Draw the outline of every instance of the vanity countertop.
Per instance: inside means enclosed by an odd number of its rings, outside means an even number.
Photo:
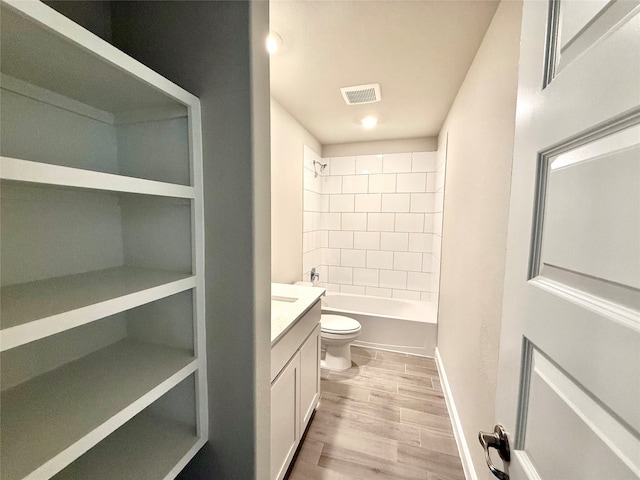
[[[295,324],[297,320],[303,316],[325,292],[324,288],[307,286],[271,283],[271,342],[272,346]]]

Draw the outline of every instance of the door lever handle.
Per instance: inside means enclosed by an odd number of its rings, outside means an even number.
[[[495,448],[498,452],[500,458],[506,462],[510,462],[510,450],[509,443],[506,431],[502,425],[495,425],[493,433],[479,432],[478,436],[480,443],[484,449],[485,453],[485,457],[487,465],[494,476],[501,480],[509,480],[509,475],[506,473],[496,468],[492,463],[489,452],[489,448]]]

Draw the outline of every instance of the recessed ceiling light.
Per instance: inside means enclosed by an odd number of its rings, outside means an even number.
[[[266,40],[266,48],[269,54],[273,54],[277,52],[282,44],[282,39],[278,34],[274,32],[270,32]]]
[[[372,128],[376,126],[378,122],[377,118],[373,116],[368,116],[364,118],[361,121],[362,126],[366,128]]]

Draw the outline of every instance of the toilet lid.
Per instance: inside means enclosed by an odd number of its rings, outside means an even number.
[[[321,317],[321,330],[328,333],[341,334],[345,334],[357,332],[362,328],[358,321],[352,318],[340,315],[322,314]]]

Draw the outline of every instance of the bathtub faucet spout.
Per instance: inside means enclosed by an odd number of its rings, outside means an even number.
[[[317,272],[315,267],[311,269],[310,278],[310,279],[312,283],[315,281],[320,279],[320,274]]]

